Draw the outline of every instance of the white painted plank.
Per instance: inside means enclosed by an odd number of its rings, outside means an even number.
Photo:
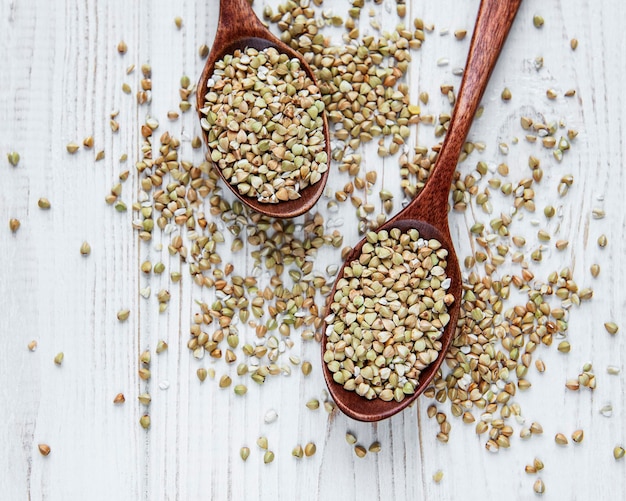
[[[531,498],[535,476],[524,474],[524,465],[541,457],[547,499],[620,498],[625,489],[624,463],[612,459],[613,446],[626,443],[624,375],[607,375],[606,365],[624,366],[624,335],[609,336],[601,324],[611,319],[622,325],[626,306],[622,203],[624,146],[621,118],[626,111],[620,85],[625,73],[614,50],[625,45],[619,3],[607,1],[600,10],[589,2],[524,2],[483,102],[486,110],[470,131],[470,139],[488,145],[484,153],[473,153],[458,170],[468,175],[478,160],[509,163],[511,183],[530,175],[526,160],[531,153],[541,159],[545,177],[536,188],[537,213],[515,222],[515,232],[526,237],[529,250],[537,247],[537,229],[544,228],[571,242],[561,254],[552,249],[533,270],[542,280],[553,270],[569,264],[580,287],[594,287],[594,299],[571,312],[568,336],[573,348],[568,356],[543,347],[535,352],[548,366],[544,374],[528,371],[532,389],[516,396],[528,422],[541,421],[545,433],[524,443],[515,434],[511,449],[489,454],[472,426],[451,417],[448,404],[439,405],[454,425],[447,445],[436,441],[437,424],[425,414],[430,401],[424,398],[401,414],[376,425],[355,422],[342,415],[307,410],[306,401],[322,397],[323,385],[316,344],[302,343],[294,332],[295,351],[314,364],[312,376],[304,379],[295,366],[291,377],[269,379],[262,388],[247,380],[250,392],[242,398],[208,380],[201,384],[194,373],[199,366],[215,367],[217,379],[228,371],[238,383],[233,366],[194,360],[186,346],[195,298],[212,302],[212,293],[193,285],[186,274],[179,286],[168,286],[166,276],[148,281],[138,269],[142,260],[163,260],[168,272],[180,268],[176,260],[154,246],[166,238],[142,244],[131,230],[132,212],[117,213],[102,200],[124,168],[132,172],[121,197],[130,208],[140,186],[134,168],[141,144],[139,127],[148,114],[160,120],[159,134],[166,130],[183,139],[181,157],[201,161],[188,142],[200,129],[191,110],[173,124],[166,119],[167,110],[177,109],[179,76],[197,77],[203,64],[196,51],[202,42],[210,45],[217,25],[217,2],[67,2],[55,4],[14,0],[0,3],[0,48],[6,56],[0,79],[0,162],[4,176],[0,188],[0,298],[5,309],[0,317],[5,359],[0,365],[1,421],[0,489],[6,499],[294,499],[326,499],[340,495],[346,499],[411,498],[440,499]],[[421,90],[432,96],[423,112],[437,114],[450,109],[438,85],[461,82],[451,71],[463,64],[470,40],[456,41],[451,34],[457,28],[471,29],[478,1],[408,2],[409,16],[420,16],[436,27],[420,51],[415,52],[409,83],[414,101]],[[565,123],[581,132],[560,165],[538,144],[527,144],[518,120],[522,114]],[[377,187],[392,190],[400,201],[397,161],[376,159],[374,144],[364,152],[363,168],[379,170]],[[467,230],[476,221],[488,224],[490,217],[475,207],[463,214],[452,213],[451,224],[461,258],[471,252]],[[567,378],[576,377],[584,362],[592,360],[599,387],[594,391],[567,392],[562,386]],[[137,375],[139,353],[155,348],[159,338],[168,341],[169,350],[153,357],[151,382],[140,384]],[[145,61],[153,65],[153,102],[138,108],[134,97]],[[350,430],[365,447],[380,440],[383,451],[359,460],[343,438]],[[152,429],[146,433],[137,422],[144,411],[136,396],[148,388],[152,396]],[[569,437],[577,427],[586,430],[583,444],[558,448],[552,439],[558,431]],[[342,205],[344,245],[357,240],[352,209]],[[68,155],[64,145],[93,133],[96,147]],[[290,455],[293,446],[315,441],[318,453],[298,461]],[[265,466],[255,440],[266,435],[277,459]],[[173,296],[166,314],[157,314],[156,291],[167,286]],[[555,187],[564,174],[573,174],[575,182],[566,198],[559,198]],[[241,253],[232,259],[238,273],[251,272],[252,260]],[[338,252],[323,251],[315,269],[339,262]],[[432,127],[419,125],[419,144],[434,145]],[[493,191],[494,215],[509,208],[511,202]],[[547,221],[541,212],[546,204],[554,204],[562,217]],[[23,159],[15,169],[3,159],[8,151],[18,151]],[[107,123],[113,110],[119,110],[120,131],[114,134]],[[338,190],[349,180],[344,174],[331,177],[331,187]],[[270,407],[279,413],[276,423],[265,424],[262,417]],[[19,217],[23,226],[13,235],[7,228],[10,217]],[[94,250],[89,258],[80,257],[79,247],[87,239]],[[588,268],[594,261],[602,264],[601,276],[592,280]],[[37,443],[49,443],[53,451],[46,459],[37,452]],[[121,307],[132,310],[128,321],[120,324],[115,317]],[[531,25],[535,12],[547,20],[541,31]],[[513,99],[504,104],[499,97],[504,86],[511,88]],[[36,208],[40,196],[51,199],[51,211]],[[138,289],[150,283],[153,297],[140,299]],[[592,219],[591,210],[597,207],[607,211],[605,220]],[[126,404],[115,407],[112,402],[118,391],[126,394]],[[598,410],[611,402],[614,416],[604,418]],[[252,450],[246,464],[238,456],[243,444]],[[129,51],[121,57],[114,47],[124,38]],[[378,16],[389,30],[396,24],[390,14]],[[52,360],[59,351],[66,353],[62,367],[56,367]],[[600,250],[595,241],[605,232],[609,246]],[[325,3],[344,15],[348,3]],[[545,67],[536,72],[532,60],[543,55]],[[498,153],[498,142],[509,143],[509,156]],[[560,94],[554,102],[545,98],[548,87]],[[40,343],[33,354],[25,347],[32,338]],[[437,469],[445,473],[440,484],[431,479]],[[318,206],[326,218],[338,218],[327,213],[325,199]],[[581,41],[574,53],[568,43],[573,36]],[[105,149],[105,160],[94,162],[95,152]],[[132,85],[132,95],[121,92],[123,81]],[[173,19],[181,15],[184,27],[177,31]],[[576,89],[575,98],[562,97],[568,88]],[[117,161],[123,152],[130,158],[124,165]],[[435,61],[445,57],[450,64],[438,67]]]

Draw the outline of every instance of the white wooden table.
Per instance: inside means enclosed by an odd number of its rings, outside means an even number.
[[[486,438],[450,415],[447,403],[439,406],[453,423],[449,443],[436,441],[437,423],[425,415],[431,400],[426,399],[381,424],[356,423],[338,412],[310,411],[304,404],[312,398],[323,400],[324,386],[316,342],[302,342],[296,331],[292,353],[314,364],[308,379],[294,366],[292,376],[271,379],[261,387],[246,379],[250,391],[243,397],[218,388],[217,379],[228,371],[238,383],[233,367],[194,358],[186,346],[196,298],[212,303],[214,291],[197,289],[178,261],[156,247],[168,241],[157,230],[151,244],[141,243],[131,225],[133,212],[118,213],[103,201],[121,171],[130,170],[121,198],[130,208],[140,187],[135,167],[141,142],[139,128],[148,114],[183,142],[182,157],[199,163],[203,154],[189,145],[200,126],[193,110],[170,123],[166,111],[177,108],[179,79],[184,73],[195,81],[203,65],[197,47],[211,43],[217,24],[218,1],[112,1],[103,2],[4,0],[0,3],[0,48],[4,61],[0,74],[0,338],[0,498],[5,500],[310,499],[532,499],[536,477],[545,481],[547,499],[626,499],[626,461],[613,459],[613,447],[626,444],[624,369],[625,260],[624,172],[623,89],[624,9],[620,1],[570,0],[524,2],[483,101],[484,113],[470,131],[470,140],[487,145],[458,167],[464,176],[480,161],[509,164],[512,183],[529,176],[528,155],[541,156],[545,177],[536,188],[537,214],[515,221],[516,233],[527,237],[527,253],[538,246],[537,231],[544,228],[570,242],[567,250],[558,253],[551,242],[541,262],[529,264],[538,278],[569,265],[579,286],[594,288],[594,299],[570,311],[568,337],[572,350],[565,356],[554,345],[536,350],[547,366],[545,373],[529,370],[531,389],[516,396],[527,422],[540,421],[544,435],[521,441],[517,422],[511,448],[494,454],[484,450]],[[450,109],[438,86],[461,82],[452,70],[463,65],[470,37],[458,42],[451,33],[460,28],[470,31],[479,1],[414,1],[408,1],[407,22],[417,16],[434,25],[421,50],[414,53],[409,82],[414,103],[420,90],[432,95],[425,112],[436,114]],[[580,132],[561,163],[553,162],[549,151],[525,141],[519,118],[525,114],[563,123]],[[401,199],[396,158],[378,160],[372,144],[364,152],[364,167],[380,172],[373,197],[383,187],[394,192],[397,210]],[[478,220],[488,225],[490,216],[476,208],[451,215],[452,231],[461,259],[472,252],[468,228]],[[348,202],[329,215],[323,198],[316,208],[345,234],[344,246],[358,240],[353,209]],[[597,390],[568,391],[563,386],[590,360],[597,378]],[[153,103],[138,107],[134,96],[140,79],[140,65],[152,64]],[[383,449],[360,460],[343,438],[350,430],[366,448],[377,439]],[[394,2],[385,0],[383,9],[366,1],[363,27],[371,6],[388,29],[395,27]],[[137,377],[139,353],[152,350],[152,379],[146,384]],[[168,272],[148,280],[138,268],[145,259],[165,262]],[[136,399],[146,389],[152,394],[150,430],[141,429],[138,418],[147,410]],[[569,436],[576,429],[584,429],[584,442],[561,447],[553,441],[557,431]],[[68,154],[66,144],[94,135],[95,149]],[[237,274],[252,273],[246,249],[231,257]],[[314,441],[318,453],[299,460],[291,456],[293,446]],[[163,287],[173,294],[167,313],[158,314],[155,295]],[[255,440],[265,435],[277,459],[267,466]],[[317,271],[340,262],[338,252],[324,251],[314,265]],[[575,180],[566,198],[557,194],[559,179],[569,173]],[[523,467],[538,456],[546,466],[539,475],[526,474]],[[195,372],[201,366],[215,368],[217,378],[200,383]],[[419,127],[420,144],[435,145],[432,127]],[[345,17],[349,2],[327,0],[325,6]],[[510,209],[510,199],[494,197],[494,215]],[[169,285],[166,274],[181,267],[184,276],[179,285]],[[108,115],[119,109],[120,131],[112,133]],[[331,189],[340,189],[348,179],[344,174],[331,176]],[[542,208],[552,203],[559,215],[548,223]],[[602,324],[613,320],[623,329],[611,337]],[[122,307],[131,309],[129,321],[119,322],[115,316]],[[22,156],[17,168],[5,161],[11,150]],[[271,408],[279,414],[276,423],[265,424],[264,415]],[[159,338],[170,344],[166,353],[153,353]],[[83,240],[93,247],[89,258],[78,253]],[[18,217],[22,226],[13,235],[7,222]],[[546,19],[542,30],[532,26],[535,13]],[[591,263],[602,263],[597,280],[588,271]],[[50,199],[50,211],[37,208],[39,197]],[[509,103],[499,99],[504,86],[513,92]],[[246,463],[238,455],[242,445],[252,450]],[[138,290],[150,284],[152,297],[144,300]],[[115,50],[121,39],[129,49],[123,57]],[[591,218],[595,207],[606,211],[605,219]],[[256,0],[256,11],[278,2]],[[52,449],[46,458],[37,449],[42,442]],[[606,373],[609,364],[623,369],[617,376]],[[119,391],[127,398],[123,405],[112,404]],[[603,250],[596,243],[602,233],[609,239]],[[545,66],[537,72],[534,59],[542,55]],[[61,367],[52,362],[58,352],[65,353]],[[555,101],[545,97],[549,87],[558,92]],[[507,157],[498,149],[499,142],[510,145]],[[131,84],[132,95],[122,93],[122,82]],[[32,339],[39,343],[34,353],[26,347]],[[438,484],[432,477],[440,469],[445,474]],[[571,38],[580,40],[576,52],[570,49]],[[612,417],[599,413],[611,403]],[[105,150],[105,159],[94,161],[98,150]],[[576,89],[575,97],[563,97],[567,89]],[[184,20],[180,30],[174,24],[176,15]],[[505,265],[500,273],[512,273],[513,265]],[[242,326],[241,337],[255,337]],[[125,165],[117,160],[127,152]]]

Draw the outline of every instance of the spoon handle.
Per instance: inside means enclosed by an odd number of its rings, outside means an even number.
[[[249,0],[220,0],[220,7],[218,27],[214,44],[215,46],[229,43],[236,39],[249,37],[268,38],[268,32],[254,12],[252,8]]]
[[[434,170],[421,194],[415,199],[396,217],[423,220],[441,228],[448,229],[447,204],[450,187],[460,154],[485,89],[521,2],[521,0],[482,0],[479,9],[462,81],[447,134],[435,165]]]

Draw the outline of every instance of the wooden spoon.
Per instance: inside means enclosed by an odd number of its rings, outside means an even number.
[[[237,49],[254,48],[258,50],[274,47],[281,53],[287,54],[291,58],[297,58],[300,62],[301,66],[313,82],[317,82],[310,67],[300,54],[274,36],[261,22],[255,14],[248,0],[220,0],[220,11],[216,36],[210,53],[197,86],[197,108],[199,117],[204,118],[200,110],[204,107],[208,81],[214,72],[215,63],[228,54],[232,54]],[[302,214],[310,210],[315,204],[323,192],[329,175],[329,169],[324,172],[321,179],[316,183],[301,190],[299,199],[275,203],[267,203],[259,202],[256,198],[243,195],[224,177],[221,169],[216,166],[216,170],[227,185],[242,202],[256,211],[271,217],[284,218],[291,218]],[[329,131],[326,114],[322,113],[326,150],[329,166],[331,161]],[[203,135],[206,143],[208,133],[203,129]]]
[[[463,78],[448,132],[438,156],[434,170],[423,191],[404,209],[379,229],[398,228],[404,232],[415,227],[425,239],[435,238],[449,251],[446,274],[452,280],[448,292],[454,295],[455,301],[448,309],[450,320],[441,337],[442,349],[436,361],[432,363],[421,373],[415,393],[407,396],[400,402],[386,402],[379,399],[368,400],[352,391],[346,390],[334,380],[326,364],[322,359],[323,372],[329,391],[338,407],[348,416],[361,421],[378,421],[391,416],[411,404],[429,385],[444,359],[455,332],[461,303],[462,283],[459,264],[450,235],[448,223],[448,200],[450,187],[459,156],[482,96],[520,4],[522,0],[481,0]],[[338,275],[338,279],[342,277],[346,263],[350,263],[360,256],[365,238],[352,249]],[[330,314],[330,305],[336,290],[336,283],[329,297],[325,318]],[[322,342],[322,358],[326,347],[325,324]]]

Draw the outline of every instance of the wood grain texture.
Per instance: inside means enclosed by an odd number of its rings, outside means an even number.
[[[515,435],[511,449],[489,454],[472,426],[453,418],[449,444],[436,441],[437,424],[426,417],[427,399],[378,424],[359,423],[342,415],[308,410],[304,404],[324,391],[318,345],[301,342],[294,332],[294,353],[314,364],[312,375],[304,379],[299,371],[252,388],[244,398],[218,389],[215,381],[198,382],[195,369],[211,362],[194,360],[186,346],[195,299],[212,300],[212,293],[195,288],[187,276],[175,287],[167,314],[158,314],[155,292],[168,285],[166,278],[148,280],[138,269],[143,260],[163,260],[169,273],[181,265],[157,246],[168,241],[139,242],[131,229],[132,214],[113,211],[103,200],[123,169],[132,170],[121,197],[130,207],[140,187],[134,168],[141,142],[139,127],[147,115],[160,119],[160,129],[182,138],[181,156],[199,162],[203,154],[191,148],[190,139],[200,132],[196,114],[188,111],[176,122],[167,122],[166,111],[177,108],[180,75],[199,76],[204,62],[197,53],[200,43],[212,44],[217,25],[218,1],[91,2],[6,0],[0,3],[0,49],[6,58],[0,76],[0,278],[2,358],[0,365],[0,498],[10,500],[334,499],[339,491],[343,499],[532,499],[535,476],[524,474],[524,466],[538,456],[547,465],[540,475],[547,487],[543,499],[622,499],[626,488],[625,462],[612,459],[613,446],[626,443],[624,387],[626,284],[624,192],[624,69],[614,50],[624,46],[623,7],[615,0],[598,5],[588,0],[524,1],[483,99],[484,113],[472,126],[469,139],[487,146],[458,167],[464,177],[482,160],[493,170],[504,161],[510,166],[509,182],[529,176],[528,155],[539,157],[545,177],[536,188],[537,213],[515,220],[515,233],[526,237],[528,251],[538,247],[537,230],[544,228],[571,243],[564,252],[551,248],[532,268],[538,277],[570,265],[578,285],[594,287],[594,299],[570,310],[568,337],[573,349],[567,356],[552,348],[538,348],[534,355],[546,362],[546,373],[528,372],[532,389],[516,394],[526,422],[540,421],[544,434],[524,442]],[[439,85],[461,83],[451,69],[463,66],[470,40],[456,41],[450,31],[471,28],[478,0],[422,2],[407,1],[407,21],[418,16],[435,26],[420,51],[414,52],[409,83],[413,103],[421,90],[432,96],[423,113],[446,113],[450,107]],[[561,163],[553,162],[550,151],[526,141],[518,120],[522,114],[581,131]],[[450,216],[451,235],[461,258],[473,251],[468,228],[511,208],[511,201],[493,192],[494,215],[475,207]],[[146,433],[137,423],[143,411],[136,396],[147,388],[137,380],[138,356],[146,348],[154,349],[159,338],[168,341],[168,351],[152,358],[152,429]],[[363,169],[378,171],[378,181],[369,200],[382,210],[376,192],[383,187],[394,193],[396,210],[402,199],[396,158],[379,159],[372,143],[363,154]],[[352,209],[344,205],[339,213],[328,213],[324,196],[315,208],[345,234],[345,244],[359,241]],[[595,391],[565,392],[563,384],[591,360],[599,384]],[[139,84],[139,65],[152,64],[153,99],[149,106],[137,107],[134,96]],[[394,29],[393,1],[378,7],[368,1],[361,20],[366,27],[370,5],[385,30]],[[359,460],[343,438],[349,429],[365,447],[379,439],[383,450]],[[577,428],[585,429],[584,442],[557,448],[552,437],[559,431],[568,436]],[[290,455],[292,447],[314,440],[318,453],[299,462]],[[94,134],[95,148],[68,155],[65,144]],[[254,440],[265,434],[277,459],[266,466]],[[415,141],[435,145],[432,126],[418,125]],[[316,262],[316,270],[339,262],[339,254],[324,250]],[[567,197],[560,198],[555,187],[566,173],[575,176]],[[241,253],[232,257],[237,270],[251,270],[253,261]],[[325,0],[324,6],[345,17],[349,3]],[[349,177],[339,172],[328,179],[332,190],[341,189]],[[113,110],[119,110],[120,131],[114,134],[107,123]],[[15,169],[5,160],[7,151],[19,151],[22,160]],[[622,327],[614,337],[606,333],[602,324],[612,319]],[[280,414],[276,423],[264,424],[262,416],[272,407]],[[548,203],[557,207],[558,216],[548,221],[541,211]],[[85,239],[92,245],[92,255],[83,259],[78,250]],[[120,324],[115,315],[121,307],[132,310],[128,321]],[[36,206],[40,196],[49,197],[53,208],[44,212]],[[533,28],[532,16],[539,12],[547,21],[542,29]],[[38,454],[37,443],[48,443],[53,451],[47,458]],[[11,216],[23,221],[17,234],[7,229]],[[146,301],[137,292],[149,283],[154,294]],[[590,212],[597,207],[606,210],[606,219],[594,220]],[[237,453],[244,444],[252,449],[245,464]],[[597,280],[588,273],[592,262],[603,268]],[[123,57],[115,49],[123,38],[130,48]],[[596,244],[599,234],[607,235],[609,245],[601,250]],[[510,87],[512,101],[501,102],[500,91]],[[127,396],[123,406],[111,403],[119,391]],[[613,417],[604,417],[598,410],[610,402]],[[607,364],[621,367],[619,376],[607,375]],[[62,367],[52,360],[59,351],[66,353]],[[32,338],[40,344],[33,354],[25,347]],[[440,468],[445,476],[437,485],[431,477]],[[132,95],[121,92],[123,81],[132,85]],[[581,41],[576,52],[569,49],[570,38]],[[537,71],[534,59],[542,55],[545,67]],[[546,98],[548,87],[557,90],[557,100]],[[508,156],[499,152],[498,143],[509,144]],[[184,18],[181,31],[173,23],[175,15]],[[105,150],[105,160],[94,162],[98,150]],[[574,98],[562,97],[570,87],[577,91]],[[218,377],[230,369],[214,364]],[[125,165],[117,161],[123,152],[130,156]],[[265,3],[256,0],[255,11],[260,13]]]
[[[506,2],[486,1],[481,2],[478,11],[461,83],[455,102],[449,128],[438,155],[436,167],[427,185],[414,202],[408,205],[396,218],[402,218],[423,220],[447,233],[448,221],[449,192],[460,154],[489,81],[521,3],[521,0],[515,0]]]

